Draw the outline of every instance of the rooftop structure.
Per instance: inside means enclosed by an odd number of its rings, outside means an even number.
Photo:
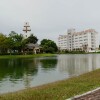
[[[24,34],[23,35],[24,39],[28,38],[31,34],[30,35],[31,29],[29,23],[30,22],[25,22],[24,29],[23,27]]]

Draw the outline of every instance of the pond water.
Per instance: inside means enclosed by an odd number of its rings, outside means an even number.
[[[4,93],[11,92],[27,88],[42,85],[47,83],[54,82],[60,80],[67,79],[74,76],[77,76],[81,74],[89,72],[96,69],[100,68],[100,55],[98,54],[75,54],[71,55],[71,54],[69,55],[58,55],[55,57],[46,57],[34,58],[30,58],[10,59],[0,59],[0,93]]]

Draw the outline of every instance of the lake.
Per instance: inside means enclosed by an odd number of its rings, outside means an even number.
[[[56,57],[46,57],[34,58],[30,58],[10,59],[0,59],[0,93],[4,93],[16,91],[27,88],[41,85],[53,82],[60,80],[67,79],[74,76],[78,76],[78,75],[92,71],[96,69],[100,68],[100,55],[98,54],[70,54],[66,55],[65,54],[61,55],[57,55]]]

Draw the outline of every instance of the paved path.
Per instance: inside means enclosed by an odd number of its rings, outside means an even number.
[[[98,88],[92,91],[90,91],[84,94],[80,95],[74,97],[69,99],[70,100],[100,100],[100,88]]]

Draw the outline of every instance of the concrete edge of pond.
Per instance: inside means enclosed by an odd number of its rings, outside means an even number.
[[[86,97],[88,94],[88,96],[90,99],[92,95],[93,97],[95,93],[95,97],[96,96],[95,92],[100,91],[100,87],[98,88],[97,88],[91,91],[89,91],[83,94],[79,95],[77,95],[73,97],[66,99],[67,100],[87,100],[82,97]],[[88,100],[90,100],[89,98]],[[97,95],[98,95],[98,94],[97,93]]]

